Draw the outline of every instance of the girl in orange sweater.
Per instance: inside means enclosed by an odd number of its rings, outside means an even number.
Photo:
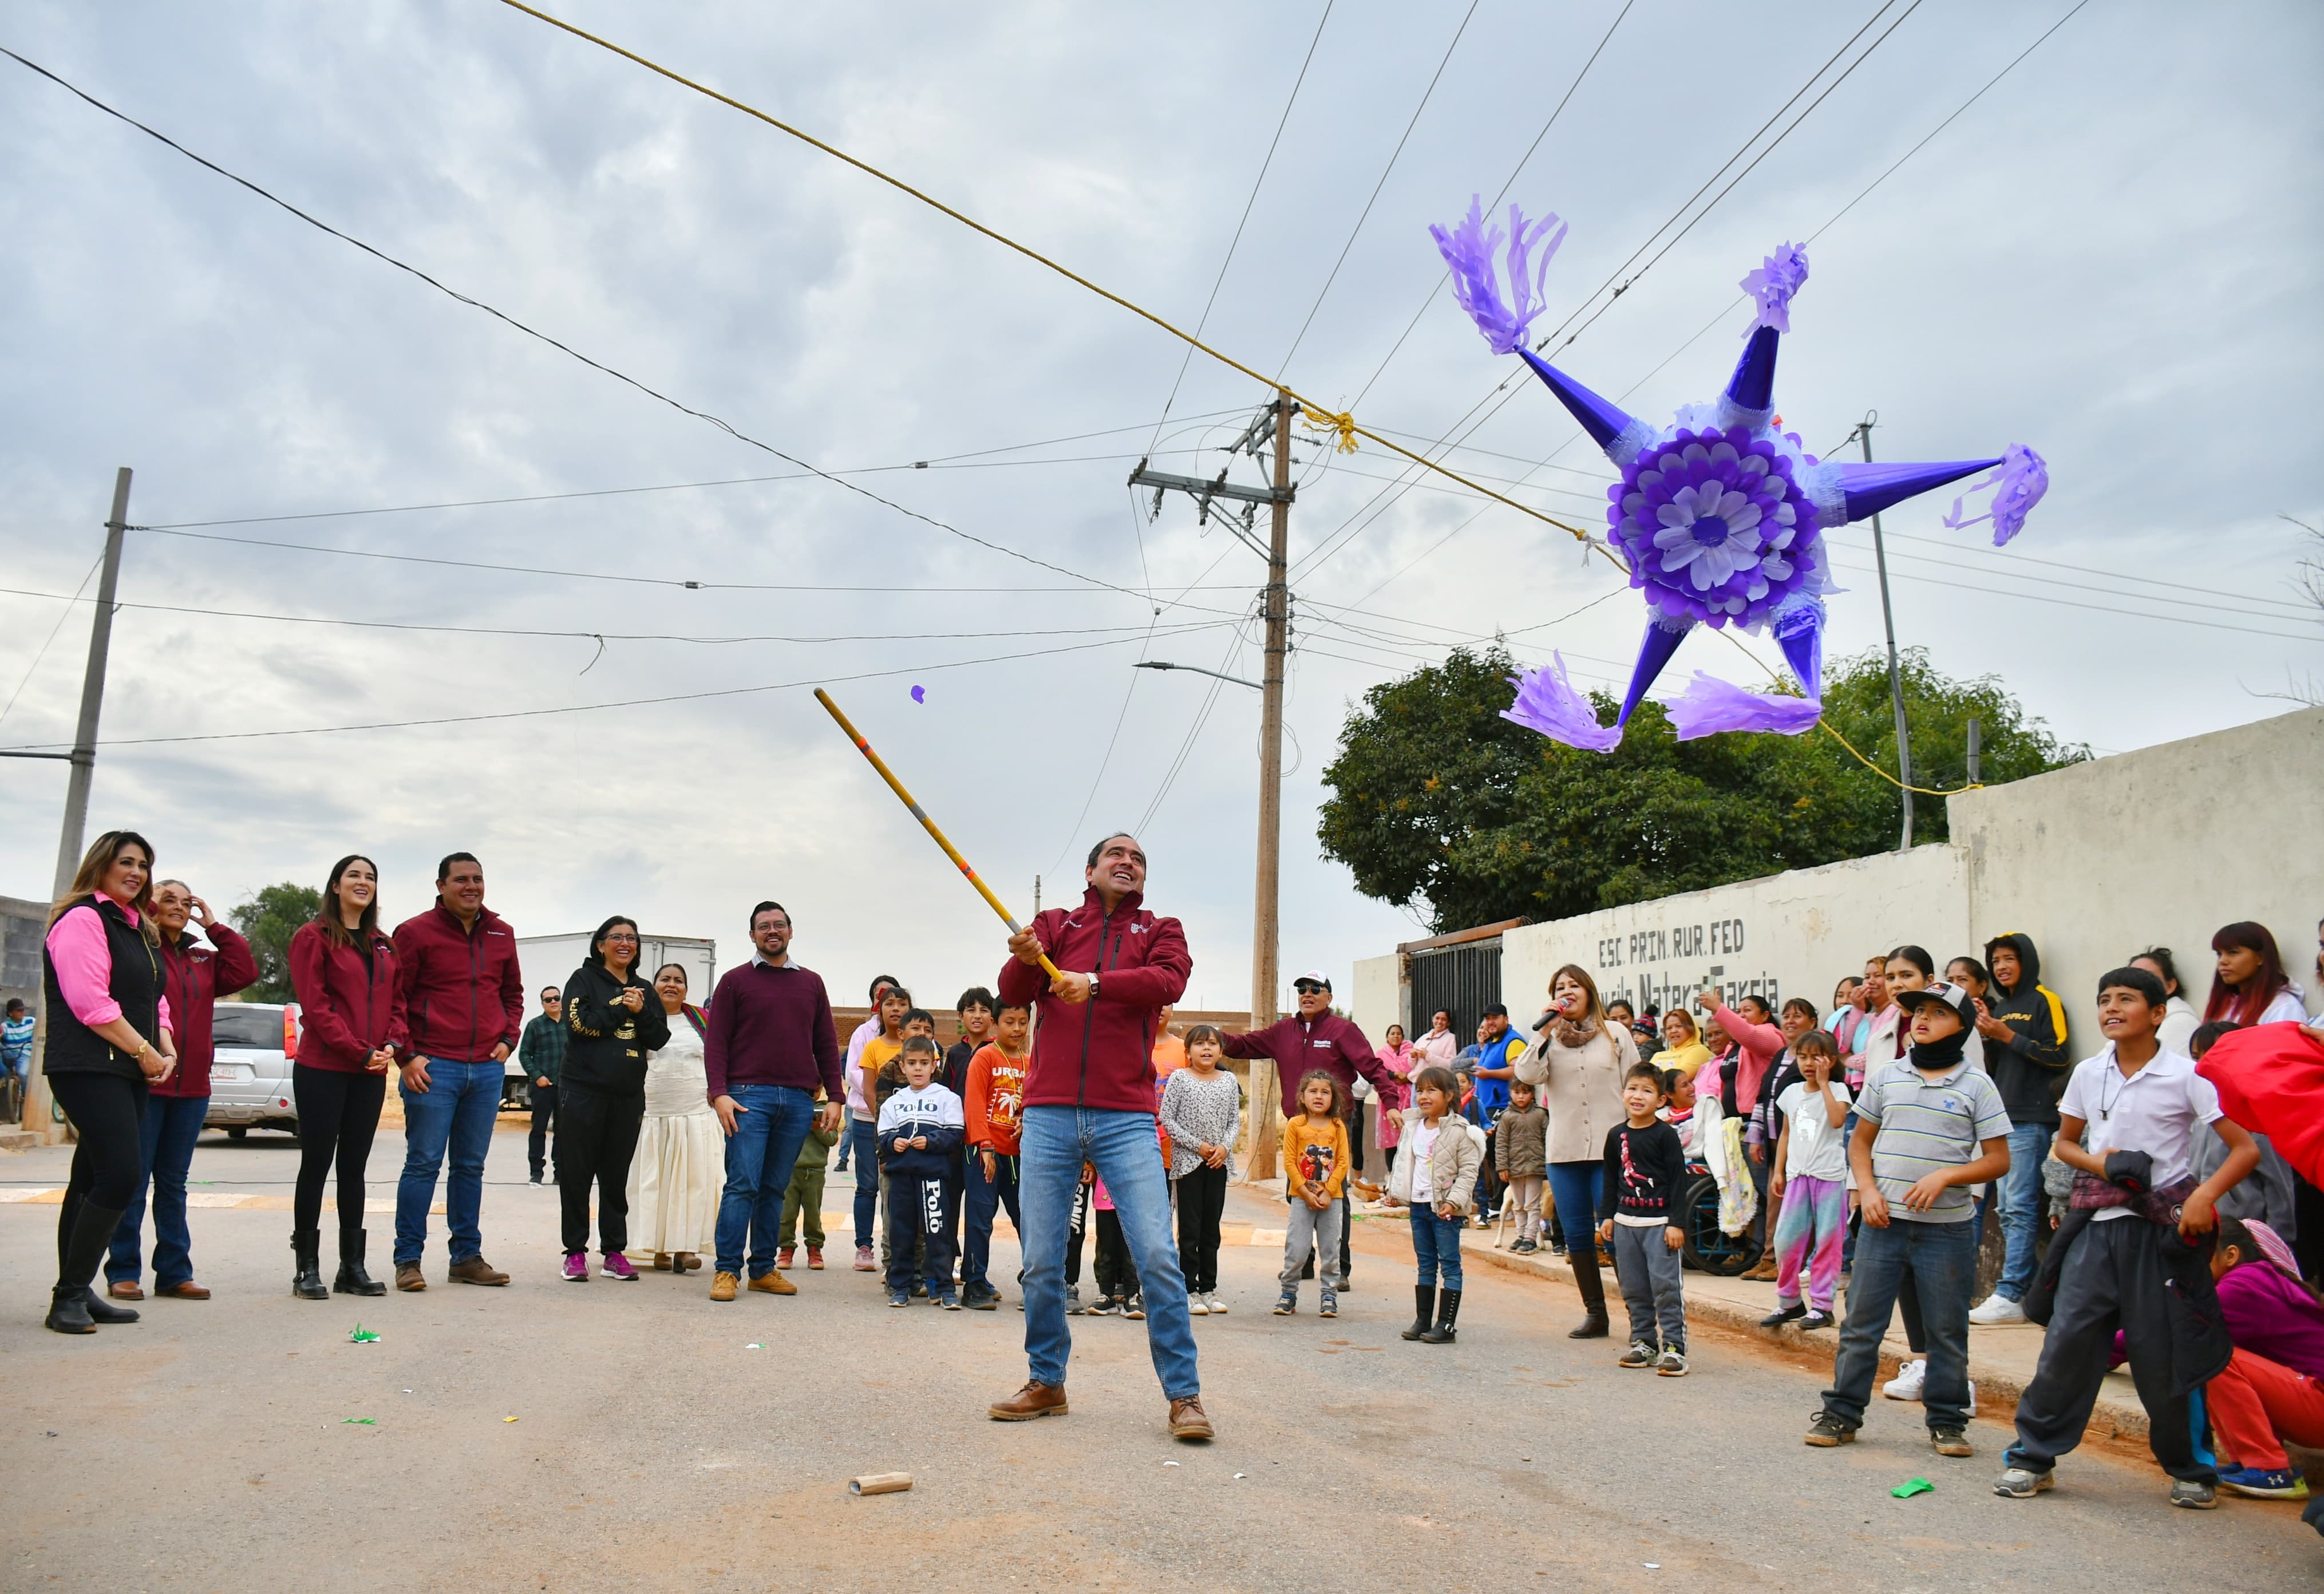
[[[1304,1110],[1285,1123],[1280,1142],[1289,1213],[1283,1269],[1278,1278],[1283,1292],[1274,1310],[1276,1316],[1296,1313],[1299,1279],[1312,1250],[1318,1261],[1322,1318],[1336,1318],[1339,1256],[1342,1212],[1340,1202],[1351,1157],[1344,1087],[1330,1073],[1314,1070],[1301,1079],[1298,1099]]]

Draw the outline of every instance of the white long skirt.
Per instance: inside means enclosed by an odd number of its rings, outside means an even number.
[[[716,1219],[725,1177],[724,1137],[715,1112],[697,1099],[696,1109],[678,1114],[645,1116],[631,1171],[628,1191],[632,1249],[659,1253],[715,1253]]]

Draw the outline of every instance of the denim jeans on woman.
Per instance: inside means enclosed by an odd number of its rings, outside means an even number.
[[[135,1282],[141,1275],[141,1243],[148,1183],[151,1188],[155,1232],[153,1260],[157,1293],[192,1280],[187,1219],[186,1184],[190,1161],[204,1120],[209,1098],[173,1098],[152,1095],[141,1122],[143,1179],[113,1237],[104,1272],[109,1283]]]
[[[1929,1428],[1964,1427],[1969,1416],[1967,1367],[1968,1316],[1975,1284],[1978,1248],[1976,1225],[1969,1221],[1913,1221],[1894,1216],[1886,1228],[1864,1221],[1859,1227],[1832,1387],[1824,1392],[1823,1408],[1850,1426],[1861,1426],[1878,1369],[1880,1344],[1887,1330],[1902,1284],[1908,1278],[1915,1280],[1926,1330],[1927,1362],[1923,1403]]]
[[[726,1181],[722,1193],[715,1227],[715,1271],[741,1274],[748,1259],[750,1278],[761,1278],[776,1266],[782,1209],[794,1168],[813,1122],[816,1108],[810,1093],[798,1088],[768,1085],[738,1085],[727,1090],[739,1107],[734,1130],[725,1144]]]
[[[1170,1198],[1152,1113],[1039,1105],[1023,1110],[1019,1173],[1027,1350],[1032,1380],[1062,1388],[1071,1348],[1065,1309],[1065,1256],[1084,1162],[1093,1163],[1112,1200],[1144,1299],[1150,1353],[1166,1397],[1173,1401],[1199,1395],[1199,1374],[1184,1277],[1171,1227]]]
[[[2000,1222],[2006,1244],[2006,1258],[1996,1292],[2010,1300],[2022,1302],[2036,1276],[2036,1245],[2044,1200],[2042,1164],[2056,1135],[2056,1126],[2014,1124],[2007,1137],[2011,1163],[2008,1172],[1995,1185]]]
[[[448,1153],[450,1167],[446,1202],[450,1260],[456,1264],[481,1256],[480,1214],[483,1177],[505,1079],[503,1063],[489,1059],[470,1063],[427,1058],[429,1087],[423,1093],[401,1084],[408,1154],[398,1183],[394,1257],[397,1266],[420,1263],[425,1248],[429,1209]]]

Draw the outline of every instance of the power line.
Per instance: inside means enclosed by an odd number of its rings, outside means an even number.
[[[1526,150],[1486,209],[1495,211],[1539,147],[1637,1],[1626,0],[1622,8],[1591,52]],[[1425,295],[1410,320],[1350,405],[1360,405],[1425,314],[1450,275],[1449,268]],[[1410,433],[1395,433],[1403,436],[1417,436]]]
[[[1285,357],[1277,367],[1286,371],[1312,324],[1396,165],[1477,8],[1479,0],[1472,0],[1379,176],[1341,251]]]
[[[274,205],[305,223],[413,277],[459,303],[480,311],[684,414],[707,423],[735,439],[866,499],[987,550],[1089,584],[1132,593],[1137,590],[1064,567],[971,533],[949,523],[897,503],[745,432],[715,414],[694,408],[619,369],[594,358],[485,302],[451,288],[427,273],[323,221],[257,184],[195,153],[163,134],[90,95],[58,75],[3,46],[0,52],[60,87],[95,108],[134,128],[181,155]]]
[[[597,703],[393,721],[269,730],[102,739],[98,746],[116,747],[267,738],[447,726],[549,717],[731,698],[799,688],[945,671],[1123,645],[1125,638],[954,661],[921,663],[840,676],[811,676],[787,681]],[[1,751],[46,750],[66,744],[27,744]]]
[[[1195,329],[1194,338],[1201,338],[1261,189],[1333,9],[1333,0],[1327,0],[1266,153]],[[1182,354],[1182,363],[1154,429],[1156,443],[1191,365],[1194,345],[1190,342]]]
[[[0,706],[0,722],[4,722],[60,631],[65,620],[72,614],[72,604],[78,601],[102,564],[104,555],[100,553],[99,558],[94,561],[61,612],[48,635],[35,653],[5,706]]]

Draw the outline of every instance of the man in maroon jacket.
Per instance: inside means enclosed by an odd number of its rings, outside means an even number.
[[[1020,1421],[1067,1412],[1064,1378],[1070,1352],[1064,1268],[1067,1230],[1084,1162],[1093,1165],[1111,1198],[1144,1294],[1150,1351],[1169,1406],[1169,1432],[1183,1440],[1208,1440],[1214,1431],[1204,1410],[1185,1284],[1172,1232],[1168,1186],[1160,1157],[1151,1051],[1160,1010],[1181,997],[1192,963],[1179,921],[1155,916],[1142,906],[1148,860],[1134,838],[1118,832],[1092,848],[1084,874],[1089,888],[1078,909],[1048,909],[1010,940],[1010,959],[996,981],[1002,1006],[1036,1006],[1038,1026],[1023,1096],[1019,1172],[1024,1305],[1030,1378],[1018,1395],[988,1409],[996,1421]],[[1060,972],[1048,979],[1039,965],[1045,953]]]
[[[1406,1105],[1406,1083],[1379,1061],[1364,1034],[1352,1021],[1331,1012],[1332,985],[1325,974],[1312,970],[1294,981],[1297,1011],[1262,1030],[1223,1036],[1223,1051],[1231,1058],[1268,1058],[1275,1063],[1285,1121],[1302,1110],[1297,1102],[1299,1081],[1310,1071],[1326,1072],[1346,1089],[1360,1075],[1374,1085],[1384,1114]],[[1338,1287],[1346,1288],[1351,1258],[1351,1207],[1343,1191]]]
[[[148,1180],[153,1194],[155,1295],[206,1301],[211,1293],[192,1279],[185,1190],[191,1156],[207,1113],[214,1054],[213,1009],[216,999],[254,985],[259,974],[249,941],[213,916],[208,906],[181,881],[165,880],[153,887],[153,920],[160,935],[164,988],[177,1040],[179,1068],[153,1086],[141,1123],[143,1171],[139,1186],[115,1234],[106,1265],[110,1296],[141,1300],[141,1239]],[[189,919],[198,922],[216,950],[185,936]]]
[[[396,1288],[407,1292],[426,1288],[420,1266],[427,1234],[427,1218],[448,1148],[451,1163],[447,1200],[451,1282],[501,1286],[509,1281],[481,1256],[480,1213],[482,1177],[503,1087],[505,1060],[521,1035],[524,1015],[522,982],[512,927],[483,906],[484,885],[480,864],[472,854],[456,851],[439,864],[437,904],[397,927],[392,938],[398,963],[398,1000],[410,1041],[401,1051],[400,1088],[406,1122],[407,1156],[398,1187],[395,1243]]]

